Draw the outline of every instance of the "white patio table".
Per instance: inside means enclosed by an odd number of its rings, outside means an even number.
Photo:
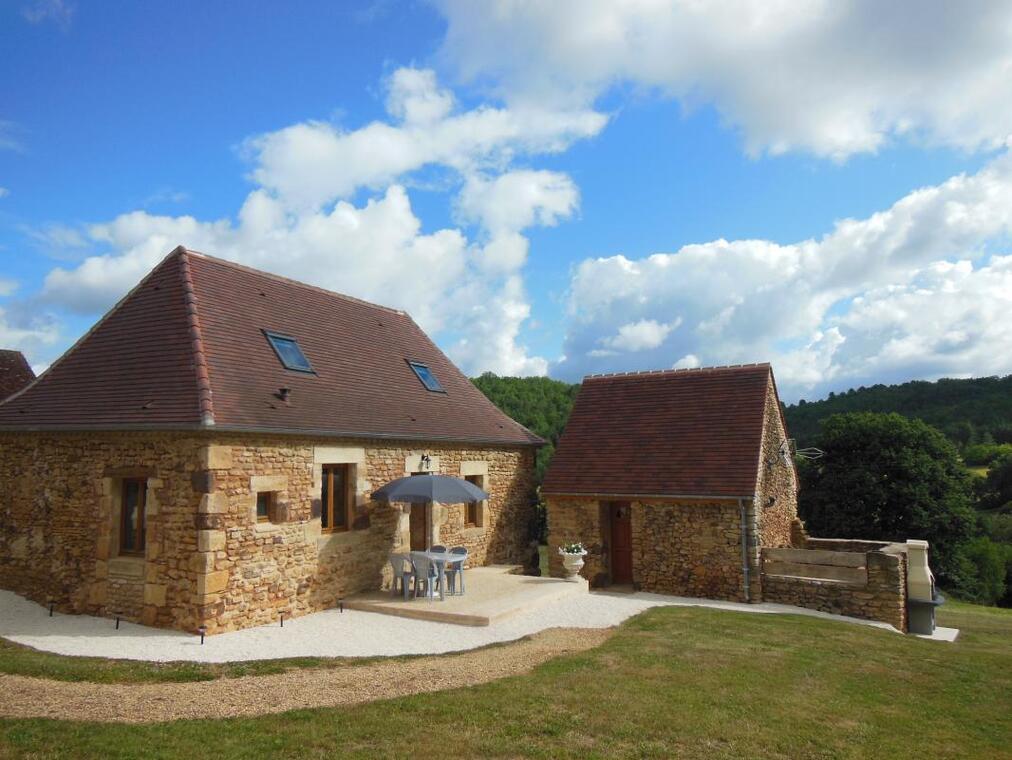
[[[445,570],[448,563],[458,562],[466,559],[466,555],[456,554],[449,552],[417,551],[410,551],[410,557],[423,556],[433,563],[437,568],[439,575],[440,600],[445,602]],[[430,584],[426,591],[428,598],[433,598]]]

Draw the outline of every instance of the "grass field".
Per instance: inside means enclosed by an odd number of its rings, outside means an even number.
[[[951,603],[940,621],[964,630],[956,645],[925,641],[868,628],[800,617],[770,616],[684,608],[658,608],[629,621],[599,649],[554,660],[525,675],[463,690],[402,698],[345,709],[309,710],[251,719],[126,726],[38,720],[0,720],[0,757],[121,758],[357,756],[366,757],[618,757],[766,757],[795,758],[1012,757],[1012,612]]]

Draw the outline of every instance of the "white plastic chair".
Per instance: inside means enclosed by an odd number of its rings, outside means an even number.
[[[392,591],[392,595],[398,594],[398,581],[400,584],[401,591],[405,600],[407,601],[412,578],[415,576],[415,570],[413,564],[409,555],[401,553],[391,553],[389,559],[393,572]]]
[[[464,583],[464,564],[468,555],[468,550],[464,547],[455,547],[450,550],[451,554],[460,556],[460,558],[448,561],[445,571],[451,594],[456,593],[456,581],[459,576],[460,583],[460,595],[465,594]]]

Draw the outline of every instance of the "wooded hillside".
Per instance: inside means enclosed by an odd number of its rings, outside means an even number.
[[[914,381],[896,385],[875,385],[832,394],[825,400],[787,406],[785,412],[790,433],[800,447],[813,445],[819,430],[819,421],[833,414],[853,412],[895,412],[911,418],[918,418],[938,429],[960,447],[980,443],[1012,443],[1012,375],[1004,377],[991,377],[968,379],[942,379],[935,382]]]

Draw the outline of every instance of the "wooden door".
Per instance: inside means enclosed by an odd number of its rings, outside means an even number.
[[[428,518],[429,504],[415,503],[411,504],[409,517],[410,535],[410,549],[413,551],[424,551],[428,549],[427,543],[428,533]]]
[[[609,506],[611,580],[613,584],[629,584],[633,583],[632,554],[631,511],[629,502],[611,502]]]

